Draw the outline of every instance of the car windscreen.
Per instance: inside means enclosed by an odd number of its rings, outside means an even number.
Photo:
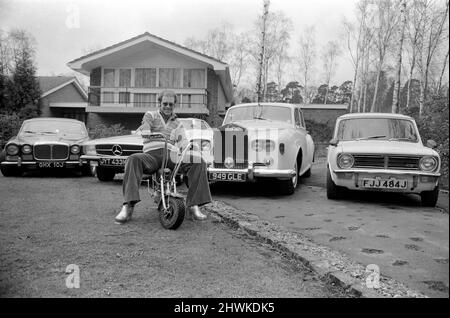
[[[188,130],[193,129],[210,129],[210,128],[207,123],[202,120],[198,119],[180,119],[181,122],[185,130],[186,129]]]
[[[55,121],[32,121],[24,123],[20,131],[20,134],[25,134],[58,135],[62,135],[75,138],[82,137],[87,137],[87,132],[85,126],[81,123],[61,121]]]
[[[240,107],[228,110],[225,120],[223,124],[228,124],[232,122],[246,120],[266,120],[279,121],[287,123],[292,124],[291,108],[285,107],[274,106],[266,105],[258,106],[253,106]]]
[[[340,121],[337,134],[337,139],[345,141],[346,140],[395,140],[411,142],[418,142],[418,135],[412,121],[404,119],[392,118],[356,118],[352,119],[345,119]]]

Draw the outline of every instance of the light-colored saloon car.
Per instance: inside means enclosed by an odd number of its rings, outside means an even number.
[[[229,108],[224,119],[222,126],[215,130],[214,143],[214,163],[208,167],[209,181],[214,182],[248,182],[271,178],[280,180],[280,184],[275,187],[285,194],[293,194],[297,185],[299,176],[310,176],[312,164],[314,157],[314,143],[306,128],[302,112],[299,106],[285,103],[251,103],[238,105]]]
[[[427,143],[429,147],[423,145],[417,126],[413,118],[399,114],[362,113],[343,115],[337,119],[333,137],[328,148],[327,167],[327,198],[332,199],[337,199],[341,197],[344,189],[398,192],[420,194],[423,206],[435,206],[438,198],[438,182],[440,175],[440,158],[437,152],[430,148],[437,146],[435,142],[431,140]]]
[[[101,181],[112,181],[117,173],[123,173],[126,159],[132,154],[142,152],[143,146],[142,132],[143,128],[142,126],[129,135],[119,136],[105,138],[95,139],[83,144],[83,154],[82,159],[88,161],[97,177]],[[179,118],[185,128],[186,138],[191,141],[197,144],[202,153],[202,156],[206,162],[212,162],[212,154],[213,132],[210,126],[203,120],[192,118]]]

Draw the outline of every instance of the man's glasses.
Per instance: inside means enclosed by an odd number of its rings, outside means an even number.
[[[163,105],[164,106],[168,106],[173,107],[174,105],[174,103],[171,103],[166,102],[162,103]]]

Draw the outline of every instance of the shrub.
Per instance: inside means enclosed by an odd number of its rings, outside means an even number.
[[[130,133],[130,131],[125,129],[121,124],[115,124],[108,126],[107,126],[103,124],[98,124],[95,128],[91,129],[88,129],[89,135],[91,139],[105,138],[108,137],[116,136],[125,135]]]
[[[16,114],[1,114],[0,117],[0,147],[2,150],[8,140],[17,134],[21,126],[22,121],[20,117]]]
[[[419,119],[417,106],[404,111],[408,115],[414,117],[417,123],[422,140],[425,145],[428,139],[434,140],[437,144],[436,150],[439,154],[442,162],[441,173],[442,174],[441,183],[443,187],[448,189],[449,171],[449,110],[448,97],[446,96],[438,95],[434,97],[424,105],[424,115]]]
[[[328,124],[322,123],[317,122],[313,120],[305,120],[306,124],[306,127],[313,139],[315,143],[318,142],[325,143],[323,142],[328,142],[332,138],[333,128],[331,128]]]

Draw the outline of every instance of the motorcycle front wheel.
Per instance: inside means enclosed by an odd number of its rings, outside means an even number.
[[[176,230],[180,226],[184,220],[185,214],[185,205],[184,200],[180,198],[170,197],[166,198],[166,203],[167,209],[164,209],[162,203],[160,203],[158,208],[159,214],[159,219],[162,226],[166,229]]]

